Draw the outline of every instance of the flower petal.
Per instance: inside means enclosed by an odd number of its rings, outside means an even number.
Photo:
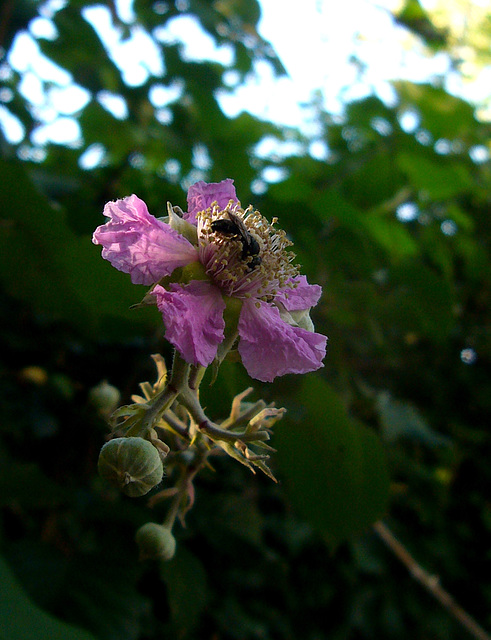
[[[126,198],[107,203],[103,212],[110,220],[95,230],[92,241],[103,246],[102,257],[106,259],[117,269],[130,274],[132,283],[149,285],[159,281],[163,277],[169,275],[177,268],[198,260],[197,249],[186,239],[162,221],[149,214],[146,204],[135,195]]]
[[[232,179],[228,178],[218,183],[207,183],[200,181],[194,184],[189,188],[187,196],[188,207],[188,211],[184,218],[196,225],[196,214],[200,211],[206,210],[216,200],[221,209],[225,208],[230,200],[237,201],[236,191]]]
[[[323,366],[322,361],[325,355],[327,338],[319,334],[310,332],[305,329],[291,326],[282,320],[278,309],[266,303],[250,299],[244,301],[238,325],[240,340],[238,349],[245,367],[251,376],[261,381],[270,382],[277,376],[289,373],[305,373],[316,370]]]
[[[300,311],[309,309],[317,304],[320,298],[323,289],[318,285],[312,285],[308,284],[306,277],[302,275],[291,279],[290,282],[296,284],[295,288],[290,288],[286,287],[281,290],[275,298],[275,301],[281,302],[287,311]]]
[[[166,330],[165,337],[179,352],[186,361],[195,365],[208,366],[216,356],[218,345],[224,340],[224,327],[223,312],[226,307],[219,289],[209,282],[195,280],[186,285],[171,284],[168,291],[158,284],[152,291],[157,300],[157,305],[162,314]]]

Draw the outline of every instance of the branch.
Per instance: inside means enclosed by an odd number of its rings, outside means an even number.
[[[386,525],[379,521],[373,525],[374,530],[385,544],[404,565],[408,570],[413,578],[423,586],[447,611],[454,618],[477,640],[491,640],[491,636],[454,600],[450,594],[441,587],[438,576],[431,575],[417,563],[408,551],[391,532]]]

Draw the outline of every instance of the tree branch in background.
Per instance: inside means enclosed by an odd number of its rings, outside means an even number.
[[[475,638],[479,640],[491,640],[491,636],[456,602],[450,594],[441,587],[438,576],[429,574],[425,569],[420,566],[407,550],[382,521],[378,521],[373,527],[378,536],[385,544],[406,567],[414,579],[426,588],[426,589],[448,612],[452,616]]]

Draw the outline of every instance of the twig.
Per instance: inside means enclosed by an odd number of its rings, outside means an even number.
[[[13,0],[8,0],[4,5],[0,14],[0,46],[5,46],[5,48],[8,48],[5,42],[6,36],[12,17],[14,6]]]
[[[491,636],[456,602],[450,594],[441,587],[438,576],[430,574],[418,564],[408,551],[392,533],[384,523],[380,521],[373,525],[374,530],[385,544],[406,567],[414,579],[422,585],[448,612],[452,616],[477,640],[491,640]]]

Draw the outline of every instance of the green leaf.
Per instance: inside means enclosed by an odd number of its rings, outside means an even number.
[[[385,456],[380,440],[371,430],[350,418],[336,393],[321,378],[311,377],[303,382],[299,397],[302,403],[303,413],[295,419],[284,420],[275,435],[275,445],[278,449],[277,457],[280,469],[279,476],[286,481],[288,493],[294,505],[310,524],[324,534],[331,543],[336,544],[360,532],[382,516],[387,508],[389,485]]]
[[[407,261],[394,267],[391,272],[391,278],[395,285],[394,289],[385,299],[385,308],[388,322],[397,325],[399,329],[423,334],[438,342],[446,341],[456,322],[454,303],[455,296],[451,284],[432,269],[422,264]]]
[[[446,30],[437,28],[433,23],[418,0],[407,0],[401,10],[394,16],[397,22],[408,28],[409,30],[423,38],[428,46],[443,46],[446,42],[446,38],[447,34]]]
[[[161,575],[166,584],[168,591],[168,600],[174,625],[179,631],[181,636],[193,629],[197,623],[207,601],[208,595],[205,570],[201,562],[192,554],[180,547],[175,557],[171,561],[161,563]]]
[[[67,572],[65,597],[60,603],[67,608],[77,620],[81,620],[103,640],[137,640],[140,636],[142,618],[148,609],[148,600],[138,591],[137,584],[139,569],[136,563],[136,548],[129,544],[131,534],[126,528],[114,534],[109,542],[108,530],[110,531],[113,523],[107,518],[101,522],[101,527],[106,529],[104,542],[105,546],[97,553],[80,553],[74,556]]]
[[[391,442],[395,441],[400,438],[406,438],[423,444],[432,447],[446,445],[450,443],[449,439],[430,428],[415,406],[410,403],[400,401],[392,398],[389,392],[381,392],[377,398],[377,409],[379,413],[381,423],[386,439]]]
[[[119,70],[106,53],[104,46],[93,28],[81,15],[81,9],[70,4],[55,14],[54,20],[58,33],[58,37],[52,41],[44,39],[39,40],[42,51],[53,61],[69,71],[73,76],[75,82],[94,93],[103,90],[117,91],[121,85],[121,78]],[[99,62],[94,66],[94,60]]]
[[[13,461],[4,451],[0,449],[0,506],[15,505],[27,508],[58,505],[67,499],[67,494],[66,490],[47,477],[35,463]]]
[[[100,257],[100,249],[93,245],[89,236],[77,237],[67,225],[63,212],[53,207],[42,194],[36,191],[25,171],[25,166],[15,162],[0,161],[0,170],[3,177],[3,199],[10,205],[7,214],[2,221],[3,232],[0,236],[0,279],[10,295],[27,303],[37,312],[45,314],[48,318],[68,320],[84,332],[106,331],[106,335],[115,335],[119,329],[125,331],[125,320],[134,332],[152,324],[152,314],[145,311],[131,311],[130,306],[143,298],[144,288],[132,285],[128,276],[117,271]],[[101,224],[105,220],[101,214]]]
[[[411,235],[408,229],[396,219],[368,214],[361,222],[361,226],[372,239],[391,256],[397,259],[403,259],[418,253],[418,245]]]
[[[0,556],[0,583],[2,587],[2,594],[0,598],[0,640],[95,640],[94,636],[85,631],[58,620],[45,612],[32,602],[27,596],[4,560]]]
[[[427,193],[430,198],[437,200],[442,200],[468,191],[473,188],[474,182],[468,169],[462,162],[445,160],[441,157],[427,158],[421,153],[400,152],[397,157],[398,165],[408,178],[412,186]]]
[[[85,108],[79,118],[79,122],[84,134],[84,139],[88,147],[91,143],[100,143],[108,150],[112,157],[113,161],[121,162],[129,153],[136,144],[133,134],[133,129],[131,123],[127,120],[119,120],[112,115],[97,102],[92,101]]]
[[[427,84],[418,84],[407,82],[396,82],[395,87],[400,97],[400,109],[409,108],[416,109],[421,118],[421,128],[428,130],[435,139],[444,138],[453,140],[458,139],[473,142],[478,131],[478,125],[474,115],[474,106],[468,102],[447,93],[444,89]]]

